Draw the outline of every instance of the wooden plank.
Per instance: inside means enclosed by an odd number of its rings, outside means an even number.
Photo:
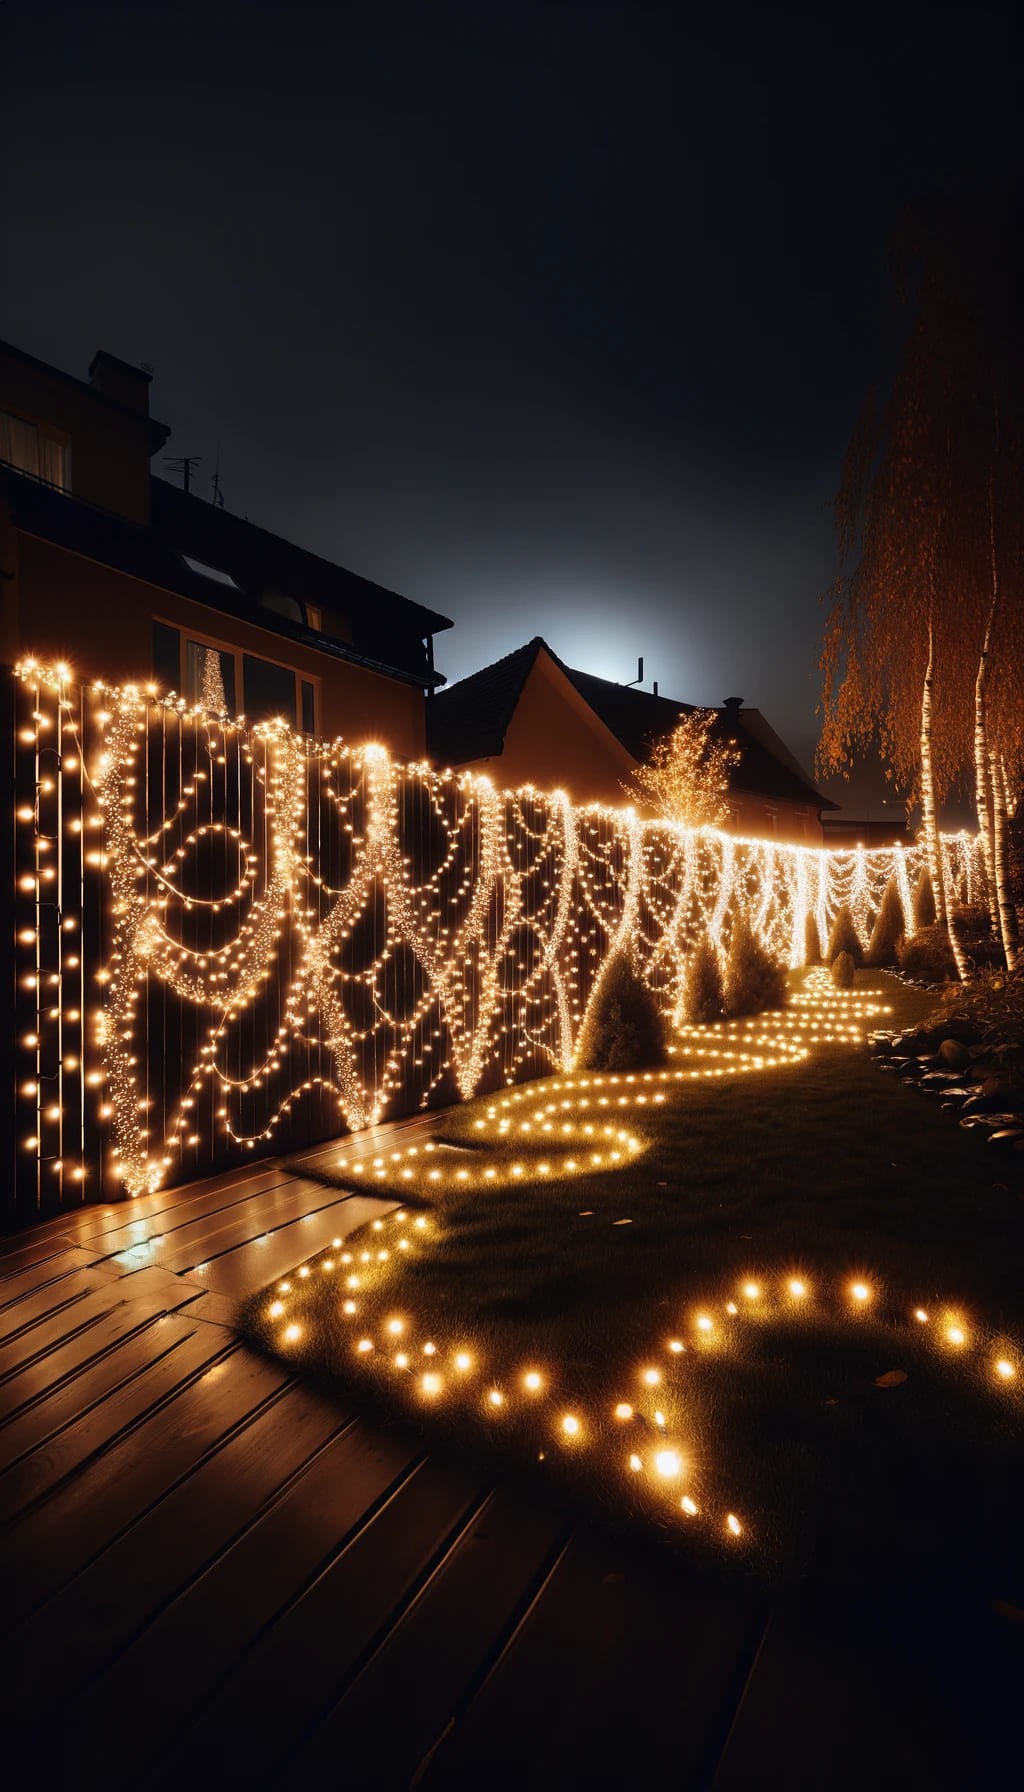
[[[575,1534],[469,1706],[460,1714],[416,1781],[425,1789],[476,1787],[485,1780],[498,1735],[508,1784],[527,1784],[539,1757],[552,1784],[628,1784],[639,1778],[675,1786],[707,1786],[766,1622],[766,1599],[757,1589],[693,1575],[682,1562],[667,1557],[656,1571],[648,1556]]]
[[[299,1736],[335,1699],[484,1501],[486,1485],[466,1467],[431,1457],[412,1473],[238,1667],[198,1723],[183,1738],[181,1752],[170,1752],[155,1780],[159,1786],[180,1786],[190,1764],[200,1761],[209,1780],[222,1773],[230,1783],[261,1782],[294,1747]]]
[[[106,1398],[112,1391],[147,1368],[197,1329],[194,1322],[164,1314],[144,1312],[125,1304],[110,1315],[103,1354],[88,1367],[39,1397],[0,1425],[0,1473]]]
[[[270,1176],[260,1179],[266,1186],[255,1187],[243,1181],[230,1191],[208,1191],[185,1203],[174,1203],[150,1215],[133,1212],[122,1215],[117,1225],[107,1223],[101,1232],[94,1233],[88,1242],[91,1248],[100,1247],[105,1255],[121,1252],[158,1239],[166,1239],[192,1225],[199,1226],[219,1219],[224,1223],[245,1211],[247,1204],[256,1199],[272,1201],[279,1192],[288,1189],[294,1180],[293,1174],[279,1168]]]
[[[162,1351],[124,1386],[56,1432],[0,1474],[0,1524],[10,1523],[77,1473],[110,1444],[219,1358],[227,1347],[209,1328],[195,1328],[178,1338],[173,1352]]]
[[[260,1237],[194,1270],[195,1277],[213,1289],[240,1301],[261,1288],[292,1272],[312,1255],[328,1246],[334,1237],[344,1238],[370,1220],[392,1210],[397,1203],[383,1203],[377,1199],[356,1195],[341,1201],[264,1238]]]
[[[45,1352],[6,1379],[0,1387],[0,1423],[7,1423],[12,1416],[68,1381],[104,1355],[116,1343],[167,1310],[167,1302],[161,1298],[146,1302],[117,1302],[104,1317],[73,1335],[65,1342]]]
[[[297,1179],[274,1190],[272,1195],[246,1201],[240,1211],[216,1215],[182,1228],[166,1238],[158,1253],[161,1265],[173,1271],[189,1270],[230,1250],[337,1205],[344,1196],[320,1184]]]
[[[79,1695],[72,1691],[62,1705],[62,1746],[69,1752],[59,1765],[72,1767],[83,1735],[94,1729],[106,1709],[118,1710],[118,1756],[137,1785],[139,1766],[153,1750],[154,1739],[181,1733],[260,1635],[299,1595],[421,1459],[414,1440],[371,1429],[358,1420],[330,1442],[280,1496],[212,1565],[186,1588],[108,1669],[97,1685]]]
[[[848,1588],[845,1596],[799,1595],[781,1605],[770,1623],[713,1782],[713,1792],[745,1792],[752,1784],[785,1785],[787,1792],[816,1792],[823,1784],[832,1792],[862,1792],[865,1785],[885,1791],[918,1786],[949,1790],[1000,1783],[978,1770],[970,1755],[989,1738],[976,1735],[973,1714],[958,1712],[955,1682],[963,1680],[963,1662],[954,1677],[954,1689],[928,1679],[928,1639],[918,1639],[922,1648],[908,1651],[901,1633],[913,1590],[879,1591],[874,1599]],[[939,1626],[940,1646],[948,1653],[943,1624]]]
[[[80,1688],[105,1666],[144,1623],[221,1553],[291,1479],[351,1418],[341,1408],[301,1387],[293,1387],[250,1420],[21,1627],[0,1701],[17,1713],[22,1729],[50,1716],[54,1680]],[[37,1672],[40,1661],[47,1662],[47,1675]]]
[[[96,1324],[102,1317],[120,1303],[117,1279],[96,1275],[88,1288],[81,1291],[78,1296],[19,1332],[0,1347],[0,1382],[20,1372],[23,1367],[53,1351],[64,1341]]]
[[[41,1292],[49,1285],[57,1283],[78,1271],[98,1267],[95,1253],[76,1246],[71,1246],[32,1265],[23,1267],[0,1281],[0,1323],[7,1323],[7,1309],[18,1304],[34,1293]]]
[[[209,1452],[223,1445],[235,1427],[282,1390],[286,1374],[238,1346],[218,1352],[219,1335],[214,1328],[202,1328],[181,1350],[217,1353],[217,1358],[199,1379],[180,1389],[83,1469],[70,1460],[74,1439],[62,1438],[73,1479],[9,1529],[0,1541],[0,1579],[5,1582],[7,1622],[17,1623],[133,1523]]]
[[[67,1237],[57,1221],[0,1238],[0,1284],[7,1276],[17,1274],[21,1269],[58,1255],[65,1249],[77,1248],[74,1240]]]
[[[288,1769],[297,1781],[326,1770],[341,1757],[367,1764],[377,1784],[407,1786],[419,1763],[444,1734],[449,1722],[518,1621],[567,1538],[567,1521],[554,1507],[500,1484],[451,1547],[409,1608],[367,1662],[351,1686]],[[395,1688],[401,1688],[401,1721],[395,1722]]]
[[[96,1268],[77,1268],[49,1282],[34,1292],[28,1292],[0,1313],[0,1339],[4,1344],[26,1333],[49,1316],[75,1304],[87,1295],[109,1287],[111,1277]]]

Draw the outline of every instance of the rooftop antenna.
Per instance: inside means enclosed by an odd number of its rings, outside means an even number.
[[[211,480],[213,491],[213,504],[215,508],[225,508],[225,502],[220,487],[220,475],[219,471],[220,453],[220,441],[218,440],[215,470]]]
[[[190,480],[193,469],[199,465],[202,457],[198,456],[181,456],[183,457],[166,458],[164,464],[172,471],[181,473],[184,493],[188,494],[190,489]]]
[[[642,656],[638,656],[638,671],[636,679],[630,681],[625,688],[630,688],[634,685],[642,684],[644,675],[644,661]]]

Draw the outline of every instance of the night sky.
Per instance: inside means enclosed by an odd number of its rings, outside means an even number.
[[[456,619],[436,644],[439,667],[454,680],[539,633],[573,666],[627,681],[640,653],[663,694],[701,703],[738,695],[761,709],[808,764],[815,746],[822,593],[833,573],[830,501],[866,387],[891,375],[906,320],[890,294],[885,240],[902,203],[919,195],[1019,189],[1022,22],[1017,7],[520,5],[415,6],[151,0],[0,0],[0,336],[84,379],[95,348],[155,366],[151,408],[174,431],[166,453],[203,455],[196,490],[207,497],[217,452],[227,507]]]

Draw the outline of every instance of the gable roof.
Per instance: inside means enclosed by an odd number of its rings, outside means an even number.
[[[431,697],[427,712],[428,744],[439,763],[461,764],[501,754],[508,727],[532,667],[542,650],[559,667],[573,687],[638,764],[647,760],[654,741],[675,727],[680,718],[699,707],[622,685],[570,668],[537,636],[521,648]],[[757,709],[720,708],[714,732],[737,743],[742,757],[730,776],[730,788],[828,811],[839,807],[815,788],[787,747]]]

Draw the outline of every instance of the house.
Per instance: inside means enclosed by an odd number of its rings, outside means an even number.
[[[696,707],[577,671],[564,664],[541,637],[430,698],[427,717],[429,751],[436,763],[485,772],[504,787],[566,788],[576,802],[621,805],[628,800],[622,786],[637,766],[648,758],[652,743]],[[741,757],[730,778],[728,828],[741,835],[766,836],[790,843],[822,845],[822,812],[837,806],[816,790],[791,753],[758,710],[743,707],[741,699],[728,699],[719,712],[719,732],[738,746]]]
[[[100,350],[84,383],[7,344],[0,344],[0,659],[11,665],[27,653],[69,663],[76,675],[139,683],[151,680],[189,700],[216,699],[253,722],[279,714],[305,732],[382,742],[399,759],[420,760],[425,752],[425,693],[444,681],[433,666],[433,635],[452,626],[451,621],[152,475],[149,460],[166,445],[169,429],[149,416],[150,374]]]

